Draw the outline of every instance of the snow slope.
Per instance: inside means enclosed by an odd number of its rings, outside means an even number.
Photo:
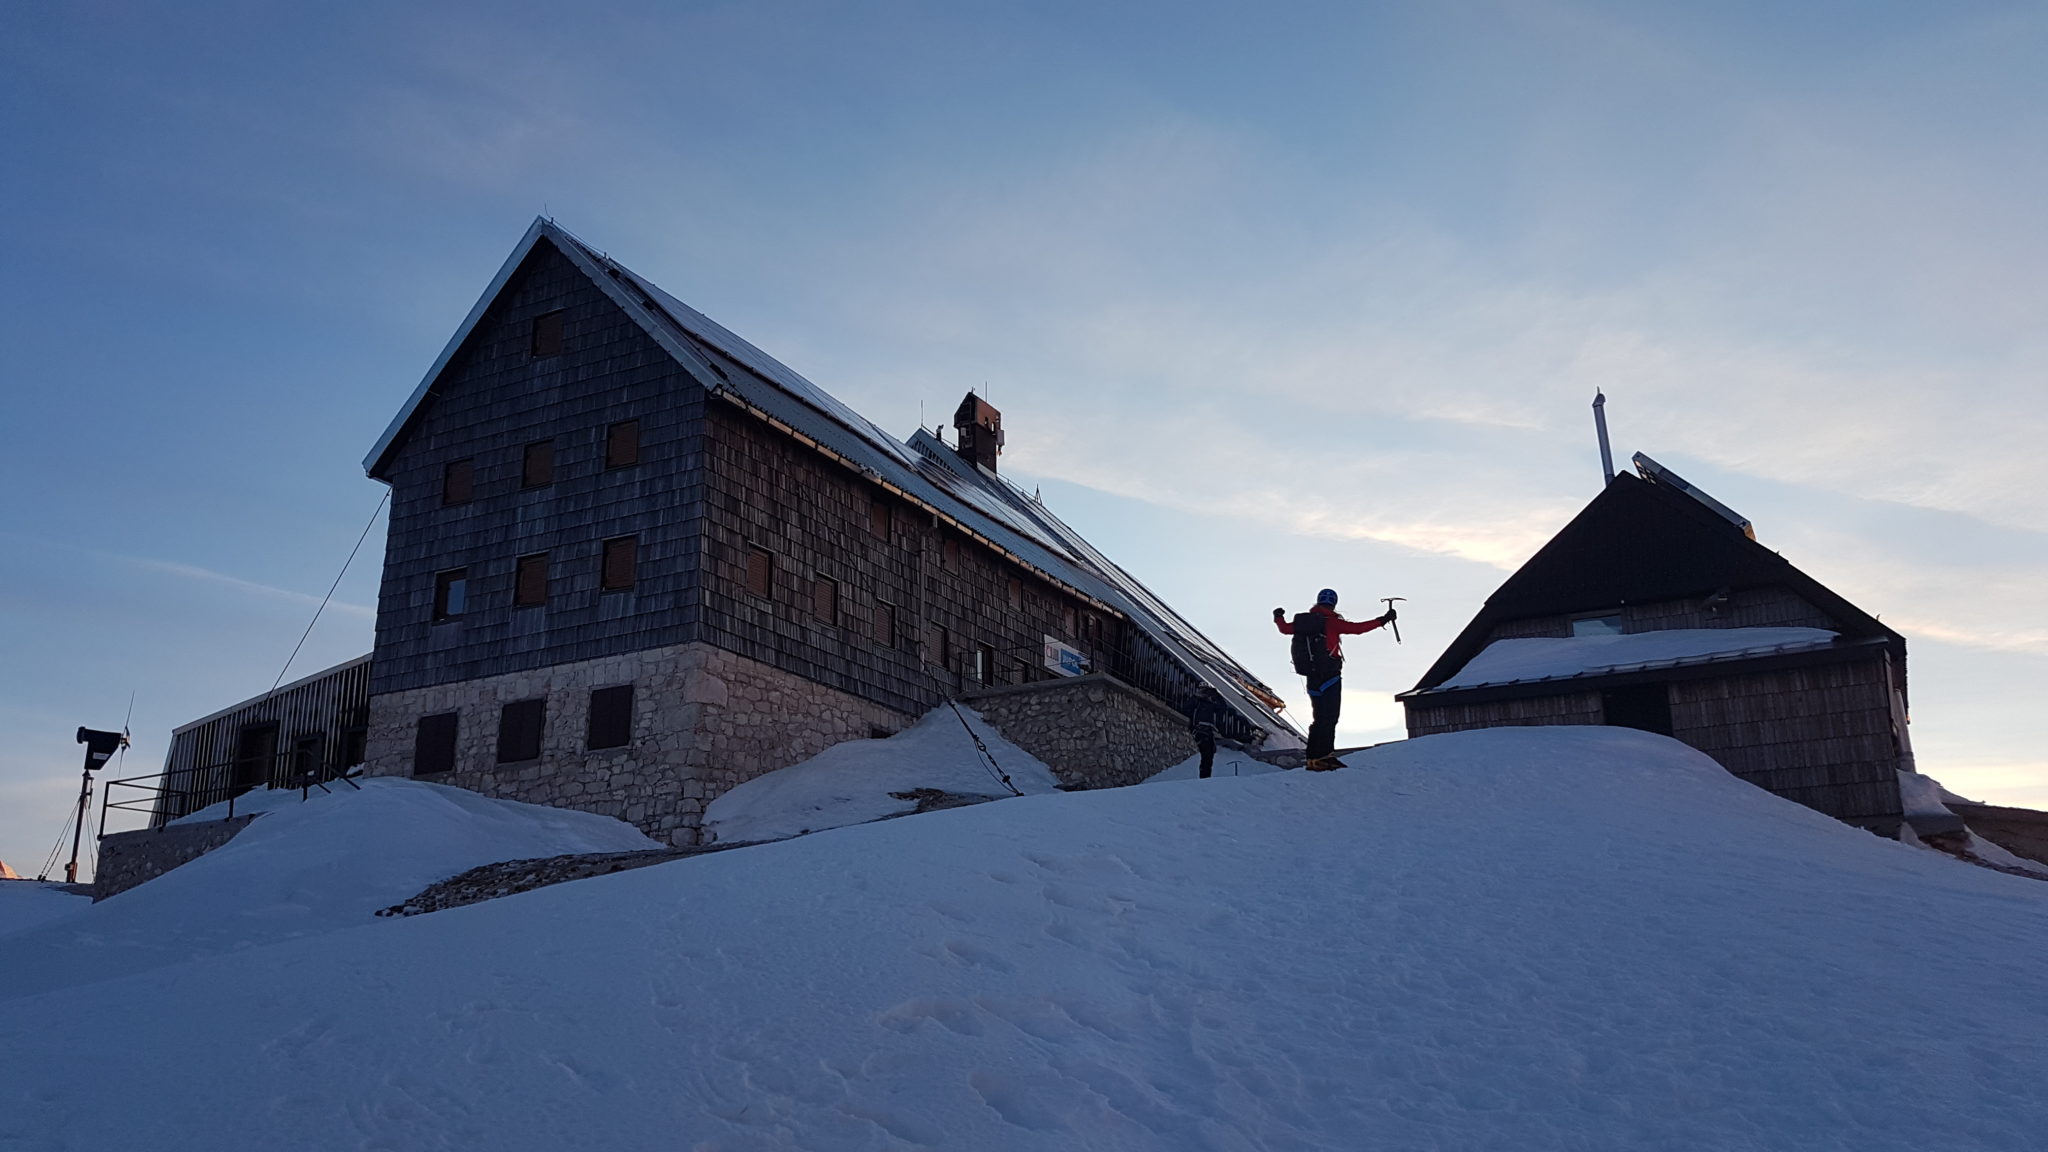
[[[32,880],[14,879],[0,882],[0,936],[10,935],[90,907],[90,898],[73,894],[55,886]]]
[[[0,1001],[371,922],[376,910],[400,902],[432,883],[485,863],[575,852],[624,851],[662,847],[623,822],[591,814],[492,799],[465,790],[404,779],[374,778],[302,801],[297,791],[254,792],[237,811],[267,811],[227,844],[171,872],[70,916],[0,937]]]
[[[831,747],[808,760],[760,776],[728,791],[708,805],[704,821],[717,842],[732,843],[779,839],[914,812],[918,803],[891,795],[927,787],[962,795],[1006,798],[1012,795],[983,759],[969,734],[970,726],[1018,791],[1028,795],[1058,791],[1057,779],[1047,765],[1006,740],[973,709],[942,707],[931,710],[913,726],[885,739],[848,741]]]
[[[1490,644],[1440,687],[1456,687],[1577,675],[1633,665],[1782,650],[1828,644],[1838,636],[1832,631],[1799,626],[1713,629],[1670,629],[1622,635],[1503,639]]]
[[[2038,1150],[2048,1125],[2048,887],[1872,837],[1749,787],[1675,741],[1622,729],[1530,728],[1469,732],[1389,744],[1352,755],[1344,772],[1276,774],[1026,798],[823,832],[0,1004],[0,1147],[202,1149],[969,1149],[1913,1150]]]

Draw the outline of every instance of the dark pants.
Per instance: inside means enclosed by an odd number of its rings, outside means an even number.
[[[1312,722],[1308,730],[1306,758],[1311,761],[1332,755],[1334,748],[1334,737],[1341,709],[1342,675],[1331,678],[1319,686],[1311,681],[1308,686],[1312,709]]]
[[[1210,778],[1212,774],[1213,763],[1216,750],[1216,744],[1213,738],[1198,738],[1197,745],[1201,758],[1199,768],[1199,777],[1205,779]]]

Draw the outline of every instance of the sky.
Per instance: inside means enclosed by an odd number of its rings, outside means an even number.
[[[1335,586],[1354,617],[1403,595],[1402,642],[1377,633],[1351,646],[1343,743],[1398,738],[1396,692],[1411,686],[1497,585],[1600,489],[1588,402],[1603,390],[1618,454],[1645,451],[1753,520],[1761,541],[1908,636],[1918,762],[1965,796],[2048,808],[2048,631],[2037,600],[2048,579],[2048,290],[2047,11],[2037,4],[1471,2],[1343,5],[807,3],[518,5],[26,4],[0,46],[0,229],[0,726],[0,859],[31,874],[49,853],[78,786],[78,725],[134,730],[119,777],[159,771],[172,728],[270,688],[380,500],[360,463],[535,215],[544,213],[903,435],[979,388],[1005,413],[1005,469],[1295,703],[1306,706],[1268,617]],[[287,672],[294,679],[369,649],[382,530],[379,521]]]

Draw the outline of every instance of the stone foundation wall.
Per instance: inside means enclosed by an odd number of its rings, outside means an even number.
[[[704,807],[723,792],[758,775],[801,761],[836,743],[909,726],[913,717],[706,644],[693,643],[372,697],[366,771],[372,775],[411,775],[417,723],[423,715],[459,713],[456,766],[448,773],[421,778],[502,798],[593,812],[628,821],[656,839],[682,847],[698,844]],[[635,686],[632,739],[627,746],[593,751],[585,748],[591,690],[630,683]],[[502,765],[496,761],[500,711],[506,703],[535,698],[547,700],[541,757]]]
[[[256,815],[246,815],[224,820],[171,824],[161,829],[109,834],[99,840],[99,853],[92,893],[95,903],[135,887],[195,859],[233,839]]]
[[[962,700],[976,709],[1007,739],[1046,763],[1069,790],[1133,785],[1195,753],[1187,719],[1153,697],[1105,673],[983,691],[965,695]]]

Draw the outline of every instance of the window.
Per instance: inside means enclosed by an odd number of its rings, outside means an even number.
[[[606,439],[605,466],[608,470],[636,465],[639,461],[640,449],[640,425],[638,420],[630,420],[609,425]]]
[[[949,536],[944,539],[942,547],[942,556],[945,566],[950,570],[956,570],[960,567],[961,555],[961,545],[957,538]]]
[[[927,657],[930,662],[941,668],[950,667],[951,652],[949,631],[942,625],[932,625],[930,629]]]
[[[432,619],[437,622],[455,619],[463,615],[466,605],[466,567],[437,573]]]
[[[290,780],[318,780],[324,775],[324,734],[316,733],[298,737],[294,740]]]
[[[637,552],[637,537],[628,536],[610,539],[603,542],[601,574],[601,590],[606,591],[632,590],[636,580]]]
[[[747,592],[758,597],[771,598],[773,590],[774,562],[771,552],[758,548],[750,548],[747,553],[744,583]]]
[[[550,439],[527,444],[524,449],[522,473],[522,488],[535,488],[551,485],[554,480],[554,441]]]
[[[1076,610],[1070,606],[1065,606],[1063,610],[1064,636],[1073,639],[1078,639],[1077,618]]]
[[[545,720],[545,699],[537,698],[509,703],[502,706],[497,755],[497,763],[509,763],[539,759],[541,752]]]
[[[877,497],[871,503],[869,513],[869,527],[873,536],[885,542],[892,540],[893,518],[891,505],[884,499]]]
[[[413,768],[413,776],[438,775],[453,771],[456,759],[459,714],[451,712],[421,717],[417,722]]]
[[[1007,580],[1007,593],[1011,607],[1021,609],[1024,603],[1023,586],[1020,577],[1012,576]]]
[[[897,614],[895,606],[886,602],[877,601],[874,619],[874,638],[879,645],[885,648],[893,648],[897,646]]]
[[[593,750],[627,746],[631,740],[634,685],[628,684],[593,690],[590,695],[589,716],[587,734],[587,748]]]
[[[838,594],[838,583],[830,578],[820,576],[815,580],[813,590],[814,611],[820,622],[835,626],[839,621]]]
[[[236,790],[245,790],[269,783],[277,756],[278,730],[276,723],[262,723],[242,727],[237,733],[232,785]]]
[[[1571,621],[1572,633],[1573,637],[1590,636],[1620,635],[1623,631],[1623,617],[1617,613],[1605,615],[1578,618]]]
[[[518,558],[513,602],[515,607],[542,606],[546,604],[548,589],[548,553],[539,553]]]
[[[974,679],[979,683],[985,685],[993,685],[996,681],[996,656],[994,648],[987,644],[978,644],[975,650]]]
[[[362,726],[356,726],[344,730],[341,740],[341,752],[340,767],[345,770],[361,765],[366,758],[367,728]]]
[[[564,337],[564,313],[559,309],[535,317],[532,323],[530,350],[533,358],[546,358],[558,355],[563,351]]]
[[[473,499],[473,461],[467,458],[449,462],[444,469],[442,501],[444,506],[449,506],[467,503]]]

